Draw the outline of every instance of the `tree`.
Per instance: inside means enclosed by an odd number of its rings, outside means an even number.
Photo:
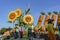
[[[1,31],[0,29],[1,34],[2,34],[7,31],[7,28],[1,28]]]
[[[0,33],[1,35],[1,31],[0,29]]]

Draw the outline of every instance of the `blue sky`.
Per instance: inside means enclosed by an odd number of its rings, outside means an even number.
[[[32,14],[34,18],[34,24],[37,24],[38,19],[40,15],[41,10],[42,11],[46,13],[47,15],[46,11],[47,12],[51,11],[49,12],[56,11],[60,11],[60,0],[0,0],[0,28],[4,27],[8,27],[11,26],[12,28],[12,24],[7,23],[8,19],[8,14],[9,12],[17,9],[17,8],[21,8],[21,9],[24,13],[25,11],[28,7],[29,4],[30,6],[30,10],[31,8],[30,12],[31,16]]]

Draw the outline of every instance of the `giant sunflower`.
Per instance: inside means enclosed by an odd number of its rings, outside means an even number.
[[[21,9],[18,8],[16,11],[17,15],[18,18],[22,13]]]
[[[10,21],[14,21],[17,17],[17,13],[15,11],[11,11],[8,15],[9,22]]]
[[[33,17],[29,14],[28,14],[23,17],[23,21],[27,24],[29,24],[33,23]]]

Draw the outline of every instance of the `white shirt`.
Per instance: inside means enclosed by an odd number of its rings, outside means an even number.
[[[20,26],[19,29],[20,31],[24,31],[24,27],[22,26]]]

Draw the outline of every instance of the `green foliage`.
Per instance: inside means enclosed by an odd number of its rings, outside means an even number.
[[[24,13],[22,13],[22,15],[16,19],[18,21],[19,27],[22,23],[24,26],[24,28],[27,24],[26,25],[23,21]],[[30,8],[29,8],[25,11],[25,15],[27,15],[30,10]]]
[[[1,31],[0,29],[1,34],[2,34],[7,31],[7,28],[1,28]]]
[[[53,12],[54,14],[58,14],[58,12],[54,11]]]
[[[12,21],[8,21],[8,23],[12,23]]]
[[[16,19],[18,21],[19,27],[21,23],[22,25],[23,21],[24,14],[22,12],[22,15]]]
[[[12,28],[8,27],[10,28],[1,28],[0,33],[1,34],[2,34],[7,31],[10,30],[12,30]]]
[[[51,15],[51,12],[48,12],[48,15]]]
[[[43,12],[40,13],[43,15],[45,15],[45,13]]]
[[[1,31],[0,29],[0,33],[1,35]]]
[[[25,11],[25,15],[26,13],[27,15],[30,10],[30,8],[29,8]]]

